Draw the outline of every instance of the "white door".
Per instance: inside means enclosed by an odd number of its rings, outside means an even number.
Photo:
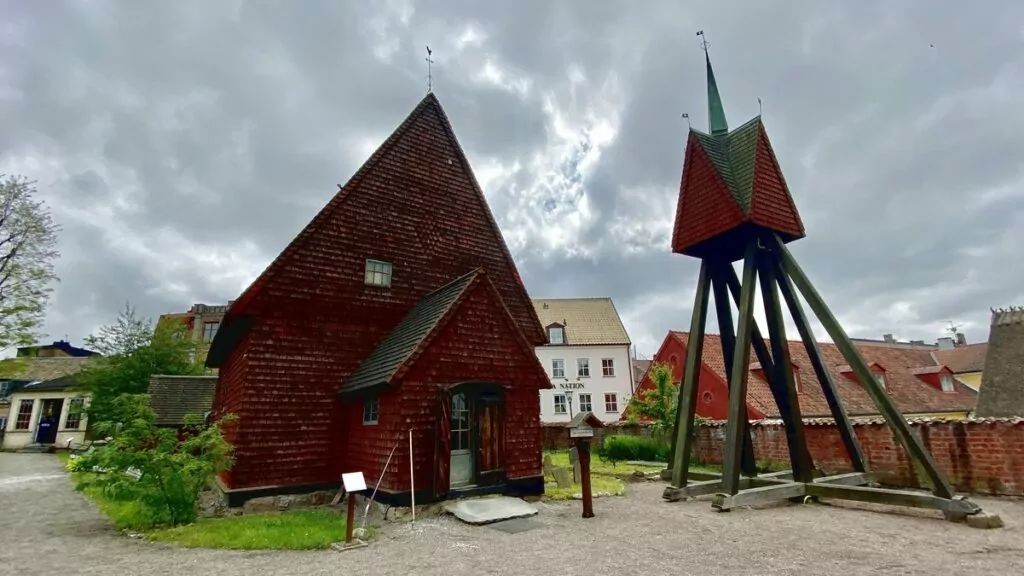
[[[474,460],[470,442],[471,430],[470,409],[467,403],[465,394],[460,393],[452,395],[451,448],[450,483],[451,488],[467,486],[472,483],[474,473]]]

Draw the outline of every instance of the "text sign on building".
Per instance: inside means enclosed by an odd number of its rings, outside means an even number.
[[[342,480],[346,493],[352,493],[366,490],[367,487],[362,472],[355,472],[349,473],[342,474]]]
[[[568,390],[585,389],[585,385],[581,382],[561,382],[558,387],[563,390]]]
[[[593,428],[587,427],[578,427],[570,429],[570,438],[593,437],[594,433]]]

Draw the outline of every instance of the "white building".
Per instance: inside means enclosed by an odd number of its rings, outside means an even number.
[[[85,410],[89,394],[82,391],[72,375],[52,380],[31,382],[10,395],[10,411],[2,437],[2,449],[11,451],[35,445],[65,447],[83,443],[87,424]]]
[[[541,390],[541,422],[567,422],[580,411],[589,411],[602,420],[611,422],[620,419],[635,389],[635,383],[630,354],[631,342],[610,298],[580,298],[576,299],[538,299],[533,301],[537,314],[548,335],[548,344],[536,348],[536,352],[552,381],[554,390]]]

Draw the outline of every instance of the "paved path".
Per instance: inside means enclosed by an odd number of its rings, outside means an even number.
[[[660,484],[632,485],[628,497],[596,500],[597,517],[583,522],[578,503],[540,504],[539,529],[512,535],[491,529],[465,526],[445,517],[419,521],[414,531],[406,525],[390,525],[369,548],[348,552],[240,552],[179,549],[126,538],[113,531],[93,504],[74,492],[56,457],[48,455],[0,454],[0,573],[19,575],[219,575],[223,576],[348,574],[439,575],[587,573],[597,575],[684,574],[844,574],[1024,574],[1024,503],[980,500],[984,508],[1001,513],[1008,526],[1002,530],[977,530],[936,520],[816,505],[714,513],[706,501],[669,504],[660,500]]]

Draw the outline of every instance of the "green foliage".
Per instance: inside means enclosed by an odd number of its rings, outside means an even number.
[[[318,509],[288,511],[280,514],[258,514],[200,520],[194,524],[152,531],[146,536],[149,540],[176,544],[188,548],[212,548],[246,550],[300,550],[327,549],[332,543],[344,540],[346,528],[345,518],[334,511]]]
[[[655,386],[654,389],[640,391],[630,404],[628,419],[642,419],[650,421],[652,433],[659,435],[672,429],[674,425],[679,388],[673,381],[672,367],[665,363],[656,362],[651,365],[648,373]]]
[[[89,422],[120,422],[120,416],[115,413],[114,403],[122,394],[143,394],[147,391],[150,379],[154,375],[179,375],[202,374],[206,370],[195,361],[195,343],[185,335],[185,327],[178,323],[161,323],[152,329],[150,320],[137,317],[133,307],[127,303],[114,324],[100,328],[98,334],[87,337],[85,341],[90,348],[104,354],[95,363],[78,374],[77,379],[90,390],[92,395],[87,411]]]
[[[106,414],[112,419],[95,422],[96,433],[111,438],[109,442],[73,460],[70,466],[75,471],[79,489],[100,495],[118,511],[125,527],[142,528],[165,524],[173,526],[190,523],[196,519],[199,494],[217,473],[229,469],[232,464],[231,447],[223,438],[219,424],[232,420],[227,418],[209,426],[192,420],[183,439],[179,439],[176,430],[156,427],[154,414],[145,395],[123,394],[111,401]]]
[[[667,462],[668,454],[670,450],[669,445],[654,438],[643,436],[618,435],[605,437],[598,451],[598,455],[604,460],[612,462],[633,460]]]
[[[0,175],[0,263],[0,349],[16,346],[31,346],[41,335],[37,331],[43,320],[44,310],[52,291],[51,283],[58,279],[54,271],[54,260],[60,256],[57,247],[57,234],[61,228],[54,222],[46,204],[35,198],[35,183],[22,177]]]

